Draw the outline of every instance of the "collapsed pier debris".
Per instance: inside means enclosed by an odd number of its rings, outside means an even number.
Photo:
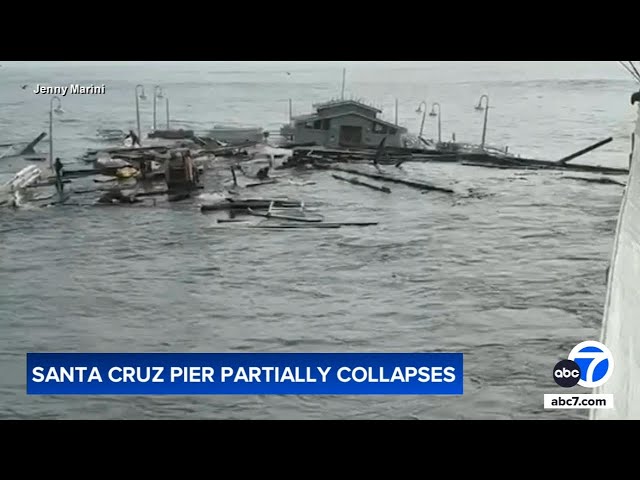
[[[259,209],[268,209],[272,203],[275,207],[292,208],[301,208],[304,203],[297,201],[282,200],[276,199],[254,199],[236,200],[228,197],[221,201],[209,204],[201,205],[201,212],[214,211],[226,211],[230,210],[241,211],[248,211],[248,209],[258,210]]]
[[[355,185],[367,187],[374,190],[380,191],[386,193],[391,193],[391,190],[387,187],[374,185],[369,183],[363,182],[354,177],[352,178],[348,178],[333,174],[332,173],[332,177],[338,180],[344,181]]]
[[[489,168],[537,170],[541,169],[598,173],[616,175],[628,175],[628,169],[570,163],[571,161],[611,142],[614,138],[610,137],[555,161],[519,157],[507,153],[507,149],[500,150],[486,146],[478,146],[452,142],[448,143],[439,143],[434,147],[422,149],[397,147],[389,147],[382,144],[377,148],[339,149],[328,149],[321,146],[294,147],[292,156],[279,168],[317,167],[321,162],[327,164],[347,164],[370,163],[382,165],[394,165],[398,167],[407,162],[421,163],[432,162],[459,163],[463,165]]]
[[[8,148],[0,155],[0,159],[5,159],[18,157],[22,157],[36,161],[44,160],[47,159],[35,151],[35,146],[43,140],[48,135],[44,132],[42,132],[33,140],[25,145],[25,142],[17,142],[1,144],[0,148]],[[16,149],[22,146],[19,150]]]
[[[377,173],[369,173],[354,169],[333,165],[314,164],[316,168],[339,171],[356,175],[360,175],[381,181],[385,181],[405,185],[419,190],[428,191],[437,191],[450,194],[456,193],[452,189],[444,187],[440,187],[425,183],[408,180]]]

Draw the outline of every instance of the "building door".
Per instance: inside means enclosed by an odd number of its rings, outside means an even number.
[[[339,144],[346,147],[353,146],[361,146],[362,142],[362,127],[350,126],[340,126],[339,139]]]

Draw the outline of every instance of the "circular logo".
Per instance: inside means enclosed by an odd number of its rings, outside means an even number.
[[[613,357],[609,349],[601,343],[596,341],[585,341],[575,346],[571,351],[568,358],[578,364],[580,371],[580,380],[577,385],[587,388],[594,388],[604,384],[612,375],[614,366]]]
[[[579,365],[575,362],[571,360],[562,360],[556,364],[553,370],[553,376],[556,383],[561,387],[568,388],[575,386],[579,383],[581,376],[581,370]]]

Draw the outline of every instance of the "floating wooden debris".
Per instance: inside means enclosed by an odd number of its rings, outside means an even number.
[[[341,227],[341,225],[333,223],[329,224],[321,223],[312,223],[308,224],[280,224],[274,225],[262,224],[250,226],[249,228],[272,229],[283,229],[316,228],[329,228],[336,229]]]
[[[594,178],[576,177],[570,176],[564,176],[560,178],[571,179],[590,183],[609,184],[613,184],[617,185],[626,186],[626,184],[606,177]]]
[[[304,204],[302,202],[282,200],[269,200],[259,199],[235,200],[228,198],[223,201],[212,204],[206,204],[201,206],[201,212],[212,211],[226,211],[231,210],[238,211],[247,210],[250,208],[254,210],[267,209],[273,204],[274,207],[291,208],[301,208]]]
[[[346,168],[333,165],[334,166],[321,166],[317,165],[319,168],[335,170],[353,174],[360,175],[378,180],[401,184],[420,190],[429,191],[438,191],[451,194],[455,193],[453,190],[448,188],[435,186],[430,184],[401,179],[381,174],[368,173],[353,169]]]
[[[580,150],[572,154],[557,161],[558,164],[565,164],[569,161],[587,153],[606,144],[610,143],[614,138],[610,137],[606,139],[598,142],[586,148]]]
[[[557,161],[551,161],[523,158],[507,154],[506,150],[498,152],[488,148],[456,148],[452,149],[450,144],[445,149],[440,143],[435,150],[429,150],[398,148],[390,148],[383,145],[375,149],[358,149],[340,150],[317,147],[294,148],[292,157],[279,168],[286,168],[306,166],[318,166],[323,160],[331,165],[335,163],[359,163],[392,164],[399,166],[408,161],[417,162],[433,161],[440,162],[457,162],[466,165],[489,168],[510,169],[544,169],[601,173],[607,175],[628,175],[628,169],[615,168],[599,166],[568,164],[570,161],[611,142],[611,137],[578,151]]]
[[[555,161],[549,161],[530,159],[515,157],[499,157],[482,153],[460,154],[461,164],[483,167],[508,169],[531,170],[553,170],[600,173],[607,175],[628,175],[629,169],[585,165],[581,165],[566,163],[559,163]]]
[[[255,225],[249,225],[245,227],[240,227],[240,228],[263,229],[270,229],[274,230],[287,229],[336,229],[344,227],[366,227],[378,225],[378,222],[325,222],[321,223],[300,223],[296,224],[290,223],[276,224],[262,223]],[[219,219],[218,223],[244,223],[243,221],[227,220]]]
[[[322,224],[325,225],[329,225],[350,226],[359,227],[376,226],[380,223],[376,222],[326,222]]]
[[[356,178],[350,178],[342,177],[338,175],[332,174],[332,177],[339,180],[345,181],[352,184],[365,187],[386,193],[391,193],[391,191],[388,187],[380,186],[375,185],[360,181]]]
[[[255,216],[259,216],[271,219],[275,219],[291,221],[295,221],[309,223],[318,223],[323,221],[325,219],[322,216],[310,217],[299,215],[284,215],[272,212],[272,205],[270,205],[269,210],[265,213],[258,212],[250,208],[247,209],[248,213]]]
[[[469,166],[473,166],[485,168],[489,168],[505,170],[511,169],[526,170],[540,170],[540,167],[526,166],[501,165],[495,164],[489,164],[480,162],[466,161],[462,161],[461,165]]]
[[[295,148],[291,157],[277,169],[294,168],[309,165],[318,160],[327,160],[336,163],[369,163],[373,162],[382,165],[390,165],[401,164],[407,161],[420,162],[426,162],[434,160],[443,161],[457,161],[457,155],[450,152],[442,152],[435,150],[412,149],[395,147],[387,147],[383,145],[373,149],[339,150],[319,147]]]
[[[232,165],[230,168],[232,175],[233,179],[233,183],[237,188],[238,184],[237,179],[235,171],[235,169]]]
[[[47,134],[43,132],[39,135],[33,140],[24,148],[20,151],[18,155],[23,156],[23,155],[34,154],[35,152],[34,148],[41,140],[45,138]]]
[[[19,150],[16,149],[21,145],[25,145],[25,142],[16,142],[1,144],[0,148],[8,147],[7,150],[0,154],[0,159],[4,159],[20,157],[27,160],[34,161],[43,161],[47,159],[47,157],[40,154],[36,153],[34,147],[47,135],[43,131],[40,135]]]
[[[267,180],[255,183],[252,183],[245,185],[245,188],[252,188],[264,185],[274,184],[278,182],[277,181],[276,179],[271,179]]]

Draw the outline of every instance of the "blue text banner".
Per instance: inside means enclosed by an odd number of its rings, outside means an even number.
[[[463,395],[463,353],[248,353],[27,353],[27,394],[34,395]]]

